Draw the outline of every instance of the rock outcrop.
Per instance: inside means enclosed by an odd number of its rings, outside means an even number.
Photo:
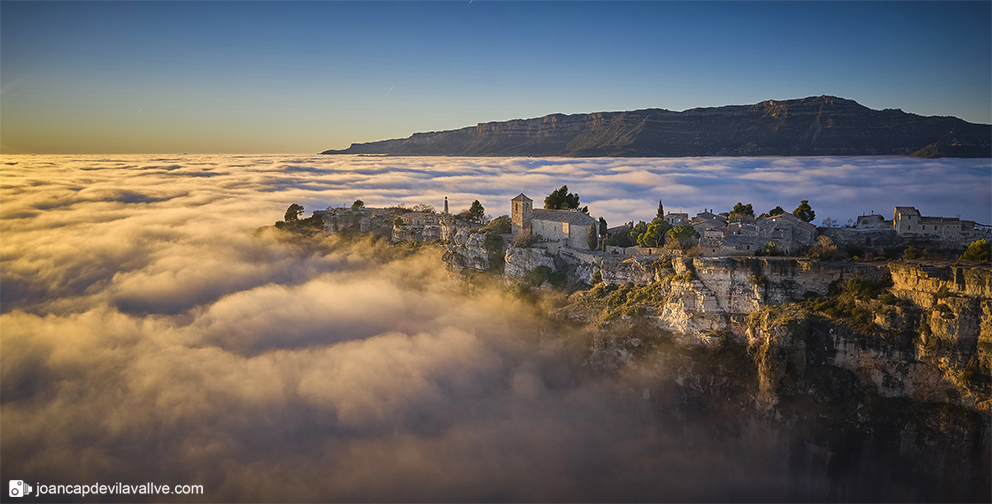
[[[442,260],[448,270],[455,273],[484,272],[490,269],[489,251],[485,249],[485,235],[481,233],[470,233],[466,228],[460,228],[452,233],[450,243],[446,248]]]
[[[752,456],[788,461],[777,470],[792,483],[785,500],[874,501],[882,496],[901,501],[989,501],[992,484],[992,303],[989,290],[992,267],[895,262],[889,264],[821,263],[775,259],[706,260],[682,258],[672,262],[671,275],[648,286],[597,286],[569,297],[570,305],[552,312],[552,319],[584,323],[594,332],[586,365],[607,372],[629,371],[648,402],[658,397],[657,415],[684,424],[702,423],[748,447]]]
[[[539,118],[485,123],[456,130],[414,134],[408,138],[353,144],[345,150],[327,150],[322,154],[384,154],[395,155],[629,157],[815,155],[915,155],[929,157],[992,157],[992,126],[969,123],[953,117],[924,117],[894,109],[872,110],[851,100],[828,96],[781,101],[770,100],[756,104],[692,109],[680,112],[659,109],[567,115],[554,114]]]

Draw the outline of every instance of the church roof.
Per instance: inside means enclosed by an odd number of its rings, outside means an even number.
[[[511,201],[528,201],[532,202],[533,200],[528,197],[522,193],[512,199]]]
[[[571,224],[591,224],[597,221],[590,216],[581,212],[573,210],[560,210],[534,209],[532,215],[531,220],[540,220],[556,222],[567,222]]]

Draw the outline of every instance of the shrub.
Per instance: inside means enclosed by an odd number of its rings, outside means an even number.
[[[769,242],[764,248],[758,251],[756,255],[777,256],[782,256],[786,254],[786,252],[780,248],[773,242]]]
[[[628,235],[631,241],[635,244],[639,242],[641,235],[647,231],[647,225],[644,221],[640,221],[632,227]]]
[[[914,260],[924,258],[927,254],[926,249],[919,249],[915,247],[908,247],[903,254],[903,260]]]
[[[985,239],[973,241],[962,255],[961,254],[960,260],[981,262],[989,262],[992,257],[992,245]]]
[[[631,229],[624,227],[619,231],[610,235],[606,240],[606,245],[618,247],[631,247],[637,243],[631,239],[630,235]]]
[[[947,305],[943,303],[940,303],[935,306],[934,310],[940,313],[942,318],[947,319],[954,319],[955,317],[952,309]]]
[[[853,243],[849,243],[844,245],[844,249],[848,256],[852,258],[857,258],[863,256],[865,253],[865,248],[860,244]]]
[[[547,282],[554,286],[560,286],[564,284],[565,280],[565,274],[562,272],[553,270],[547,266],[542,265],[536,267],[524,275],[524,281],[533,286],[537,287]]]
[[[669,239],[678,240],[680,244],[683,248],[690,247],[697,243],[700,236],[698,232],[691,226],[679,226],[672,229],[668,230],[667,235]]]
[[[500,234],[508,234],[512,232],[512,221],[508,215],[502,215],[490,221],[487,225],[483,227],[483,231],[493,231]]]
[[[593,286],[594,285],[595,285],[603,283],[603,279],[601,271],[597,271],[593,274],[591,282]]]
[[[818,243],[812,247],[809,252],[809,257],[825,260],[832,260],[836,258],[838,254],[838,248],[828,236],[820,236],[818,239]]]
[[[767,278],[763,275],[758,276],[751,276],[749,279],[750,283],[754,285],[763,287],[767,287],[768,283]]]

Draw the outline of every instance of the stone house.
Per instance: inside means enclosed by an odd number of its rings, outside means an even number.
[[[795,252],[814,243],[816,239],[817,229],[814,225],[806,222],[791,214],[784,214],[756,219],[751,217],[735,219],[722,227],[718,227],[720,221],[713,218],[705,218],[694,219],[694,227],[701,236],[699,244],[704,255],[711,256],[753,255],[762,250],[770,243],[774,243],[780,250]]]
[[[922,216],[918,208],[907,206],[895,206],[892,220],[885,220],[881,215],[873,214],[859,216],[853,227],[835,228],[819,228],[820,234],[830,237],[836,244],[862,244],[867,246],[908,245],[937,248],[960,248],[966,246],[975,240],[992,237],[992,227],[957,218]]]
[[[765,217],[757,221],[758,235],[776,244],[779,249],[791,252],[795,252],[816,242],[817,231],[816,226],[803,220],[792,214],[787,213],[774,216]]]
[[[393,234],[393,240],[409,240],[422,242],[441,241],[444,237],[444,222],[446,219],[451,220],[449,215],[426,212],[410,212],[397,216],[403,225],[394,225]]]
[[[883,216],[871,213],[873,214],[862,215],[857,218],[854,227],[855,229],[864,230],[893,229],[892,221],[886,221]]]
[[[687,213],[668,213],[664,215],[664,220],[674,227],[677,226],[689,225],[690,221]]]
[[[323,230],[325,235],[331,235],[349,229],[366,233],[378,233],[389,236],[393,226],[394,215],[386,209],[365,207],[357,209],[345,208],[328,208],[324,210],[315,210],[313,214],[320,217],[323,223]]]
[[[966,245],[975,239],[987,238],[990,234],[990,227],[979,224],[973,221],[962,220],[958,218],[922,216],[915,207],[907,207],[895,206],[892,223],[894,228],[900,237],[920,239],[926,239],[930,241],[938,241],[959,246]]]
[[[521,193],[511,200],[511,227],[514,234],[522,230],[528,230],[533,234],[540,237],[540,241],[562,243],[569,247],[580,250],[589,250],[588,239],[590,232],[598,234],[597,221],[587,214],[574,210],[559,210],[533,209],[533,201]]]

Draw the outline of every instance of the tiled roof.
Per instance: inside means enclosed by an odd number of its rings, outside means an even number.
[[[953,223],[960,223],[960,218],[940,217],[921,217],[920,222],[922,224],[930,224]]]
[[[579,211],[569,210],[559,210],[533,209],[531,220],[541,220],[557,222],[567,222],[571,224],[591,224],[597,222],[592,217]]]
[[[895,206],[895,212],[902,214],[915,215],[920,215],[919,211],[915,207],[903,206]]]
[[[522,193],[512,199],[511,201],[534,201]]]

